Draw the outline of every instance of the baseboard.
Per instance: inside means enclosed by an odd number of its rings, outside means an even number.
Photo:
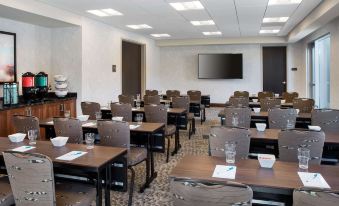
[[[225,103],[211,103],[210,106],[213,107],[225,107]]]

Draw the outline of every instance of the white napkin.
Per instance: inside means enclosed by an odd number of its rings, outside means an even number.
[[[82,125],[84,127],[89,127],[96,126],[96,123],[94,122],[89,122]]]
[[[307,187],[325,188],[330,188],[330,187],[326,181],[322,176],[320,173],[314,173],[302,172],[298,172],[298,174],[304,186]]]
[[[139,125],[129,125],[129,128],[132,130],[137,128],[141,126]]]
[[[22,146],[18,147],[14,149],[12,149],[12,151],[23,152],[25,152],[33,149],[36,147],[30,146]]]
[[[64,160],[69,161],[73,160],[86,154],[88,152],[78,151],[72,151],[70,152],[65,154],[61,156],[56,158],[56,159],[60,160]]]
[[[236,171],[236,166],[230,166],[220,165],[216,165],[214,172],[212,176],[213,177],[220,178],[235,179]]]

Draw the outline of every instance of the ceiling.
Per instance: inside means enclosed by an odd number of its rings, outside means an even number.
[[[84,16],[94,19],[121,29],[144,35],[150,38],[159,39],[163,39],[150,36],[150,34],[161,34],[166,33],[172,35],[164,39],[182,39],[211,38],[211,36],[204,36],[202,32],[222,31],[222,35],[216,37],[244,37],[267,36],[285,36],[319,4],[323,0],[304,0],[299,4],[272,6],[268,6],[268,0],[200,0],[205,9],[201,10],[177,11],[168,4],[171,2],[184,2],[193,0],[37,0],[39,1]],[[124,14],[122,16],[98,17],[85,11],[96,9],[105,9],[110,7]],[[262,22],[264,17],[284,17],[286,16],[290,17],[286,23],[263,24]],[[213,19],[216,25],[206,26],[193,26],[189,21],[202,20],[208,20]],[[153,29],[135,30],[131,29],[125,26],[133,24],[149,24]],[[265,29],[262,27],[280,28],[279,34],[259,34],[260,29]]]

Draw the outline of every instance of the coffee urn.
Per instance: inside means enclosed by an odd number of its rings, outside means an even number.
[[[22,75],[22,91],[24,99],[30,101],[34,100],[36,98],[35,91],[36,93],[35,84],[34,78],[35,76],[34,74],[30,72],[27,72]]]
[[[37,97],[42,99],[42,98],[46,97],[46,96],[48,92],[48,76],[47,74],[43,72],[39,72],[39,73],[35,75],[35,84]]]

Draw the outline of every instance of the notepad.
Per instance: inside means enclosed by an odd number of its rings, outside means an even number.
[[[139,125],[129,125],[129,128],[132,129],[132,130],[137,128],[141,126]]]
[[[65,154],[61,156],[56,158],[56,159],[61,160],[71,161],[82,156],[86,154],[88,152],[80,151],[72,151],[70,152]]]
[[[84,127],[91,127],[96,126],[96,123],[94,122],[89,122],[82,125]]]
[[[22,146],[12,149],[12,151],[21,152],[25,152],[33,149],[36,147],[30,146]]]
[[[298,174],[304,186],[307,187],[325,188],[330,188],[330,187],[326,181],[320,173],[314,173],[302,172],[298,172]]]
[[[212,177],[219,178],[235,179],[236,171],[236,166],[230,166],[220,165],[216,165],[215,169],[213,173]]]
[[[139,110],[136,108],[132,108],[132,112],[133,111]]]
[[[46,122],[46,124],[54,124],[54,122],[53,121],[50,121]]]

